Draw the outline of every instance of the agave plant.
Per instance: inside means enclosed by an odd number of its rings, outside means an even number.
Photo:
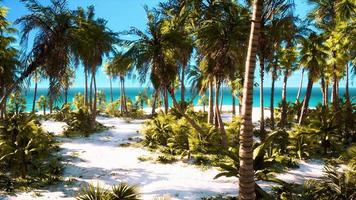
[[[137,186],[126,184],[128,183],[121,183],[117,185],[116,185],[111,188],[111,193],[110,191],[108,200],[139,200],[141,199],[140,196]]]
[[[95,186],[91,184],[87,185],[89,186],[83,188],[81,193],[75,198],[78,200],[108,200],[109,198],[109,191],[106,189],[102,187],[98,184]]]

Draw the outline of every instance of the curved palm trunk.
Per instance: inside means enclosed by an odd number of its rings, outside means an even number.
[[[208,118],[208,123],[211,124],[213,123],[213,113],[214,113],[213,109],[214,105],[213,94],[213,84],[211,80],[209,82],[209,103]]]
[[[84,70],[85,82],[84,98],[84,105],[87,106],[88,106],[88,72],[85,68]]]
[[[90,111],[93,112],[93,76],[91,76],[90,86],[89,93],[89,99]]]
[[[300,102],[299,101],[301,93],[303,83],[304,73],[304,68],[302,69],[301,80],[299,86],[298,93],[297,91],[296,103],[295,101],[296,104]]]
[[[35,82],[34,95],[32,105],[32,113],[35,113],[35,107],[37,96],[37,92],[38,84],[36,80]]]
[[[260,57],[260,90],[260,131],[263,136],[265,131],[264,122],[264,59],[262,54]]]
[[[227,148],[227,137],[223,122],[221,116],[218,101],[218,97],[220,89],[220,80],[219,82],[216,76],[215,78],[215,91],[216,95],[215,112],[217,122],[216,126],[217,126],[221,135],[222,143],[223,147]]]
[[[123,99],[124,111],[127,112],[128,112],[127,100],[125,88],[125,78],[123,75],[122,80],[122,85]]]
[[[327,98],[326,88],[326,84],[324,76],[322,74],[321,79],[321,83],[320,81],[322,96],[322,106],[325,107],[327,106],[327,100],[328,96]]]
[[[260,25],[262,4],[262,0],[254,0],[253,7],[253,11],[251,25],[251,30],[249,39],[249,43],[246,62],[245,69],[245,78],[243,90],[242,111],[242,122],[240,134],[239,139],[240,143],[239,150],[240,165],[239,170],[239,200],[253,200],[256,198],[255,189],[254,171],[253,162],[253,131],[252,116],[253,96],[254,74],[256,62],[256,55],[258,47],[260,31]]]
[[[274,110],[274,101],[275,87],[276,75],[277,77],[276,72],[276,67],[273,67],[272,76],[271,90],[270,103],[270,111],[271,125],[271,129],[273,130],[275,129],[275,125]]]
[[[184,102],[185,100],[185,83],[184,85],[185,79],[184,81],[185,77],[185,70],[186,66],[184,65],[182,65],[181,80],[181,102]]]
[[[220,112],[222,110],[223,100],[223,85],[220,85],[219,83],[220,93]]]
[[[112,78],[111,75],[109,79],[110,83],[110,98],[112,104],[113,101],[113,95],[112,82]]]
[[[282,128],[286,126],[287,122],[287,102],[286,98],[287,94],[287,85],[288,75],[288,71],[286,70],[284,74],[283,82],[282,95],[282,105],[281,120],[280,127],[282,127]]]
[[[337,71],[335,64],[334,66],[333,81],[332,98],[332,104],[334,108],[335,111],[339,110],[338,109],[338,103],[339,99],[338,94],[338,79],[336,73],[336,69]]]
[[[303,123],[306,116],[308,110],[309,102],[312,90],[313,84],[313,80],[309,77],[308,79],[308,83],[306,92],[305,97],[303,101],[303,105],[302,107],[300,116],[298,124],[301,125]]]

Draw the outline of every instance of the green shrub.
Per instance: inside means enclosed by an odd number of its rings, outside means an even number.
[[[141,200],[140,195],[137,186],[126,184],[128,183],[121,183],[119,184],[114,186],[109,190],[102,187],[98,184],[97,184],[96,188],[94,185],[90,184],[86,187],[82,189],[82,193],[81,191],[76,198],[78,200]]]
[[[9,101],[7,108],[8,112],[18,114],[24,112],[26,108],[26,100],[24,96],[23,96],[21,92],[17,91],[17,92],[10,94]]]
[[[90,134],[108,129],[105,126],[98,122],[93,120],[91,115],[87,109],[81,109],[80,107],[80,109],[76,111],[70,112],[66,122],[67,122],[68,127],[64,130],[63,134],[68,137],[75,136],[83,136],[88,137]]]
[[[120,112],[121,113],[119,109],[120,101],[121,100],[117,100],[107,104],[105,108],[104,113],[110,116],[112,116],[116,117],[120,116]]]

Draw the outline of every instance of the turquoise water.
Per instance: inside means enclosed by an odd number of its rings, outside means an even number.
[[[312,96],[309,103],[311,107],[315,106],[322,101],[322,95],[319,86],[313,87]],[[126,91],[127,96],[134,101],[138,93],[146,89],[141,87],[139,88],[127,88]],[[232,105],[232,102],[230,90],[227,88],[223,88],[223,105]],[[32,107],[33,93],[33,89],[30,89],[25,92],[26,101],[27,105],[27,110],[30,110]],[[287,100],[294,102],[297,94],[298,88],[287,88]],[[75,94],[80,93],[78,92],[84,93],[84,88],[72,88],[69,92],[68,97],[68,101],[72,101]],[[270,103],[270,95],[271,93],[270,88],[265,88],[264,95],[264,105],[269,107]],[[259,107],[259,88],[254,88],[254,96],[253,107]],[[281,99],[282,88],[275,88],[275,105],[277,106]],[[110,101],[110,88],[98,88],[98,90],[102,90],[106,95],[107,101]],[[42,95],[47,96],[47,89],[41,88],[38,89],[37,98]],[[354,102],[356,99],[356,88],[350,88],[350,95]],[[113,96],[115,100],[119,98],[119,88],[113,88]],[[59,108],[62,105],[64,97],[60,98],[62,99],[57,100],[56,104]],[[189,99],[191,97],[191,93],[188,88],[186,94],[186,99]],[[304,97],[305,92],[306,88],[303,88],[300,100]],[[345,89],[340,87],[340,95],[344,95]],[[177,90],[176,93],[177,99],[180,99],[180,90]],[[150,96],[154,90],[153,89],[148,88],[147,91]],[[199,97],[199,95],[193,101],[196,106]]]

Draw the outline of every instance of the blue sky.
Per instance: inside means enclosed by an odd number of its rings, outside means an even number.
[[[114,31],[118,32],[128,30],[132,25],[143,30],[145,29],[146,17],[144,9],[144,4],[151,8],[156,6],[161,0],[68,0],[69,6],[70,8],[74,9],[79,6],[86,7],[90,5],[95,5],[96,17],[100,17],[108,20],[108,27]],[[21,2],[18,0],[3,0],[2,4],[9,9],[8,16],[8,20],[13,21],[28,12]],[[295,0],[296,4],[296,12],[300,17],[304,17],[310,10],[311,6],[307,4],[307,0]],[[103,72],[101,67],[98,72],[97,77],[97,83],[98,87],[108,87],[109,82],[106,76]],[[73,87],[82,87],[84,84],[83,68],[78,68],[76,75],[75,82]],[[290,78],[288,82],[288,87],[298,87],[301,73],[297,70]],[[135,80],[127,80],[126,87],[137,87],[142,86]],[[42,81],[38,86],[45,89],[48,85],[48,81]],[[270,87],[270,75],[266,73],[266,86]],[[280,79],[276,84],[277,87],[282,86]],[[118,88],[119,83],[116,81],[112,84]],[[50,1],[48,0],[39,0],[40,2],[47,3]],[[258,73],[256,73],[256,81],[259,80]],[[341,87],[344,85],[341,82]]]

